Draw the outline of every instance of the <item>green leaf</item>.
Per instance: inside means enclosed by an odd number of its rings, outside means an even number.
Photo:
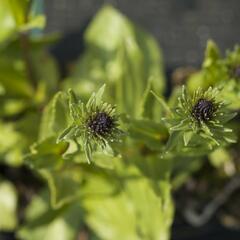
[[[105,88],[105,84],[96,92],[98,93],[93,92],[86,105],[87,110],[88,109],[93,106],[94,109],[95,107],[100,105],[102,102],[103,92],[104,94]]]
[[[37,16],[31,19],[28,24],[23,25],[19,30],[24,32],[25,31],[31,30],[37,28],[42,29],[44,28],[46,23],[46,19],[44,15],[40,15],[38,16]]]
[[[143,112],[143,106],[142,97],[151,81],[151,87],[155,92],[162,93],[165,85],[163,73],[163,67],[160,49],[157,45],[156,41],[151,36],[132,24],[130,21],[115,9],[109,6],[105,6],[99,12],[93,20],[87,30],[85,36],[86,48],[85,52],[77,64],[72,76],[68,79],[65,85],[66,88],[73,88],[76,93],[83,98],[87,99],[89,95],[105,83],[107,86],[105,92],[106,101],[117,105],[119,112],[124,112],[133,117],[140,116]],[[160,109],[155,106],[150,115],[160,119],[160,117],[157,113]],[[155,99],[151,99],[154,105]]]
[[[75,138],[76,137],[76,133],[78,126],[71,125],[64,130],[63,131],[58,137],[57,139],[57,143],[61,142],[62,141],[67,141]]]
[[[56,138],[52,137],[44,140],[40,142],[36,143],[31,146],[31,153],[27,154],[24,159],[27,164],[32,168],[38,170],[43,168],[54,169],[54,168],[62,165],[64,160],[60,157],[64,154],[68,147],[68,143],[64,142],[62,142],[58,144],[56,144],[55,139]]]
[[[19,57],[19,55],[15,54],[16,55],[12,57],[9,52],[6,51],[2,56],[0,60],[0,72],[1,70],[0,82],[2,86],[4,89],[4,94],[8,96],[8,97],[12,96],[17,97],[27,97],[32,96],[32,88],[29,82],[26,78],[25,66],[24,65],[23,61]],[[11,81],[8,80],[11,79]]]
[[[186,131],[188,132],[184,132],[183,135],[184,145],[187,146],[191,139],[193,135],[193,132],[191,131]]]
[[[236,143],[237,142],[237,138],[236,134],[232,132],[233,133],[229,132],[227,133],[225,133],[223,137],[227,143]]]
[[[54,208],[58,208],[76,199],[79,194],[80,186],[82,182],[82,174],[78,167],[71,158],[66,160],[62,157],[69,147],[68,143],[64,142],[57,144],[56,143],[55,137],[45,139],[45,140],[39,143],[33,145],[31,149],[31,153],[25,157],[25,162],[35,171],[43,177],[48,184],[50,190],[51,196],[51,203]]]
[[[2,106],[0,110],[0,114],[6,116],[18,115],[30,108],[35,108],[39,105],[45,103],[49,96],[56,92],[56,86],[58,79],[58,74],[55,62],[52,57],[43,50],[50,44],[46,38],[38,38],[38,40],[29,38],[28,49],[22,49],[22,45],[20,40],[17,38],[8,43],[0,46],[0,52],[1,56],[0,61],[0,69],[1,73],[0,80]],[[28,55],[31,61],[31,68],[29,69],[26,64],[26,60],[23,56],[23,51],[29,51]],[[32,79],[29,79],[29,71],[32,70],[36,84],[33,84]],[[38,63],[42,61],[42,65]]]
[[[38,101],[43,101],[50,96],[51,96],[56,92],[59,79],[60,78],[59,73],[55,59],[47,52],[43,50],[45,47],[49,47],[49,44],[47,43],[42,46],[38,46],[38,44],[40,44],[41,39],[44,40],[44,38],[39,38],[38,41],[34,41],[34,39],[31,40],[31,50],[32,48],[31,55],[32,67],[34,70],[34,74],[35,74],[38,81],[38,86],[39,90],[43,89],[43,94],[42,92],[43,98]]]
[[[158,239],[165,240],[169,239],[169,231],[172,221],[173,208],[170,193],[170,189],[167,182],[162,182],[160,186],[161,190],[161,194],[156,194],[148,181],[143,178],[135,180],[129,180],[124,186],[124,191],[112,196],[88,198],[84,201],[84,206],[87,211],[87,222],[89,225],[97,234],[101,239],[110,240],[114,239],[116,240],[129,239],[133,240],[144,239]]]
[[[27,31],[36,28],[43,28],[45,25],[45,16],[35,10],[36,0],[31,1],[27,0],[1,0],[3,1],[7,1],[9,7],[9,11],[10,11],[15,21],[16,29],[19,31]]]
[[[36,8],[40,6],[37,0],[30,1],[28,0],[1,0],[0,17],[0,24],[1,28],[0,33],[0,43],[4,41],[4,40],[8,40],[12,36],[20,31],[24,32],[30,30],[38,28],[41,29],[45,26],[46,21],[44,16],[41,11],[36,11]]]
[[[117,156],[115,156],[112,154],[108,154],[105,152],[103,153],[99,151],[93,153],[93,163],[97,166],[104,169],[114,169],[117,161],[122,161],[121,157]]]
[[[40,175],[47,181],[50,190],[51,196],[51,206],[55,209],[57,209],[77,199],[80,195],[81,184],[82,182],[81,172],[73,166],[72,167],[62,166],[61,168],[51,171],[44,169],[39,170]]]
[[[175,131],[171,133],[165,147],[165,151],[163,153],[163,157],[166,153],[167,154],[179,145],[180,142],[181,144],[183,133],[182,131]]]
[[[103,94],[105,90],[106,85],[104,84],[98,91],[96,94],[95,99],[96,99],[95,102],[96,100],[96,105],[100,105],[102,101],[103,95]]]
[[[190,78],[188,82],[188,87],[191,92],[195,91],[197,88],[202,87],[203,89],[207,89],[208,87],[213,86],[220,83],[222,81],[224,81],[228,79],[228,75],[227,71],[226,66],[224,66],[222,58],[220,54],[220,52],[216,44],[211,40],[209,40],[206,47],[205,56],[202,66],[202,69],[191,77]]]
[[[1,25],[0,34],[0,43],[2,42],[6,39],[14,32],[15,26],[15,22],[13,17],[11,13],[11,11],[9,11],[9,6],[7,2],[7,0],[3,0],[1,1],[0,16],[0,27]]]
[[[2,160],[7,164],[15,167],[21,165],[23,161],[23,157],[29,150],[29,145],[31,145],[33,141],[35,141],[37,137],[37,133],[39,124],[39,118],[38,114],[33,113],[29,113],[17,121],[13,123],[6,123],[0,122],[0,129],[2,133],[0,137],[0,155]]]
[[[14,147],[15,146],[18,144],[21,138],[21,135],[14,129],[14,125],[12,124],[5,124],[1,122],[0,125],[0,129],[1,133],[0,138],[0,153],[2,157],[5,161],[6,162],[10,164],[12,163],[13,164],[18,162],[17,159],[19,160],[20,159],[15,156],[15,160],[14,162],[10,161],[12,160],[11,156],[14,151],[16,154]]]
[[[212,40],[208,40],[207,45],[205,52],[205,60],[203,64],[204,67],[209,67],[211,65],[220,58],[220,52],[216,44]]]
[[[49,103],[45,108],[43,114],[40,128],[39,139],[41,141],[50,137],[53,136],[57,135],[63,131],[67,126],[69,121],[68,116],[67,100],[63,92],[58,92]]]
[[[236,110],[240,109],[240,93],[239,95],[240,89],[240,85],[237,80],[231,79],[226,82],[222,82],[220,86],[221,88],[222,86],[221,97],[221,98],[225,100],[225,101],[229,106],[230,109]]]
[[[222,148],[219,148],[217,149],[210,154],[209,157],[210,162],[214,167],[218,168],[223,166],[228,162],[233,161],[233,158],[226,149]]]
[[[84,149],[86,156],[87,162],[90,164],[92,160],[92,152],[91,143],[90,145],[87,141],[84,145]]]
[[[96,153],[96,161],[95,165],[89,165],[85,163],[85,157],[79,153],[75,156],[71,155],[66,159],[63,158],[68,146],[64,141],[58,144],[55,143],[54,138],[51,138],[32,146],[32,153],[26,156],[25,161],[31,168],[31,169],[37,173],[47,182],[50,192],[50,199],[51,205],[54,209],[58,209],[66,205],[71,203],[82,196],[95,193],[99,191],[99,189],[94,189],[96,184],[89,193],[84,187],[87,179],[94,178],[103,179],[109,182],[114,183],[115,180],[109,172],[103,168],[98,166],[102,166],[107,164],[106,160],[109,161],[109,157],[105,160],[103,155]],[[113,183],[113,187],[110,187],[111,192],[115,185]]]
[[[173,114],[171,110],[167,104],[162,97],[158,96],[157,94],[152,91],[151,92],[160,104],[161,106],[162,109],[163,107],[165,114],[164,114],[166,118],[167,115],[170,116]]]
[[[188,122],[188,119],[184,119],[179,121],[178,120],[178,124],[170,128],[170,130],[171,132],[176,131],[184,131],[188,129],[188,127],[186,123]],[[174,119],[173,122],[175,121]]]
[[[18,27],[22,25],[26,22],[26,18],[28,13],[27,14],[28,8],[29,0],[4,0],[2,1],[7,1],[9,5],[10,9],[11,12],[15,20],[15,22]]]
[[[14,187],[11,183],[6,181],[2,181],[1,183],[0,181],[0,210],[1,214],[0,219],[0,230],[3,231],[12,231],[16,228],[17,224],[17,195],[16,191]]]
[[[168,137],[168,133],[166,128],[165,127],[162,123],[157,123],[150,120],[135,120],[131,119],[129,124],[129,128],[128,130],[130,137],[134,139],[139,142],[145,143],[150,149],[157,150],[159,151]]]
[[[68,240],[77,239],[78,232],[80,231],[83,226],[83,211],[79,203],[73,203],[56,210],[51,208],[49,205],[49,197],[45,191],[34,197],[30,204],[26,210],[26,214],[24,224],[18,231],[17,236],[22,239],[29,240],[46,240],[50,239],[55,240]]]
[[[64,158],[69,148],[69,144],[65,142],[61,142],[57,145],[54,137],[45,140],[35,144],[31,148],[31,153],[25,156],[25,162],[31,169],[37,173],[47,182],[50,192],[51,206],[55,209],[61,208],[63,206],[72,202],[85,194],[85,190],[81,189],[84,187],[84,180],[100,175],[101,178],[104,178],[108,181],[114,182],[114,179],[108,175],[104,168],[108,168],[112,168],[110,164],[108,167],[105,166],[112,160],[119,161],[119,159],[106,156],[98,152],[94,153],[94,165],[89,166],[89,165],[85,163],[85,157],[83,153],[79,152],[76,154],[70,154]],[[97,167],[101,165],[101,168]]]

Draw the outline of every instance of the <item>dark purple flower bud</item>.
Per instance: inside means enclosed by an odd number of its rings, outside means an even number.
[[[213,102],[209,100],[203,99],[199,99],[195,105],[194,105],[192,110],[192,114],[195,119],[200,122],[201,121],[206,122],[212,119],[213,116],[216,110],[216,109]]]
[[[104,137],[110,134],[112,130],[115,126],[116,125],[115,122],[114,118],[108,115],[107,113],[103,112],[98,112],[98,113],[90,118],[87,123],[88,127],[94,135],[98,135]]]

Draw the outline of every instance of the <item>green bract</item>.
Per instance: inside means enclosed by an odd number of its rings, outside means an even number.
[[[205,58],[203,62],[202,69],[198,72],[192,75],[189,79],[187,83],[188,89],[192,92],[196,90],[199,86],[206,90],[210,86],[217,86],[222,89],[220,94],[222,98],[230,104],[229,108],[236,110],[240,108],[239,100],[240,98],[240,48],[237,44],[233,50],[227,50],[225,56],[221,55],[220,51],[215,43],[211,40],[209,40],[207,46],[205,53]]]
[[[100,147],[101,150],[111,150],[110,143],[114,142],[119,141],[123,131],[118,128],[118,121],[119,117],[115,111],[115,106],[102,101],[102,95],[104,91],[105,85],[101,87],[97,93],[93,93],[86,104],[77,99],[77,98],[72,90],[69,90],[69,107],[70,113],[72,120],[72,124],[67,128],[63,132],[58,138],[58,141],[66,140],[65,141],[72,139],[77,141],[85,152],[88,162],[90,163],[92,156],[92,152],[97,150]]]
[[[219,99],[220,93],[220,89],[210,87],[205,91],[199,87],[191,96],[183,85],[181,95],[178,99],[178,106],[169,119],[165,119],[167,125],[169,126],[170,136],[168,147],[172,146],[174,138],[174,145],[181,145],[182,142],[184,147],[196,148],[203,147],[201,154],[208,150],[210,150],[221,144],[235,142],[235,138],[232,129],[226,127],[225,124],[236,115],[236,114],[229,111],[225,102]],[[176,139],[178,140],[182,137],[182,141],[178,142]]]

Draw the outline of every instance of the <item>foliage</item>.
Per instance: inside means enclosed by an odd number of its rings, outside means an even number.
[[[192,91],[199,86],[206,88],[210,86],[217,86],[222,88],[221,96],[224,100],[230,104],[230,108],[235,109],[239,109],[239,91],[240,87],[239,76],[238,70],[240,65],[240,48],[237,44],[231,52],[229,49],[224,57],[221,56],[220,51],[215,43],[211,40],[209,40],[207,46],[205,54],[205,60],[204,58],[202,69],[191,77],[188,82],[189,89]]]
[[[17,208],[17,198],[16,191],[14,187],[10,182],[6,181],[1,181],[0,186],[0,193],[1,197],[0,202],[1,215],[0,222],[0,229],[9,230],[11,230],[15,228],[17,224],[17,218],[16,214]]]
[[[0,19],[0,99],[1,103],[0,116],[0,148],[1,164],[10,167],[27,167],[36,176],[44,180],[43,188],[33,196],[24,212],[24,221],[18,224],[16,209],[18,192],[13,185],[3,178],[0,185],[0,230],[15,230],[22,240],[57,239],[74,239],[81,234],[87,234],[89,239],[121,240],[126,239],[169,240],[174,214],[174,206],[172,198],[172,190],[183,184],[192,172],[200,168],[205,158],[209,158],[210,162],[217,168],[232,160],[228,147],[240,133],[237,122],[233,119],[239,109],[239,83],[240,52],[238,47],[227,54],[226,58],[221,57],[216,44],[211,41],[208,44],[202,69],[189,78],[181,93],[176,87],[168,100],[164,96],[166,85],[161,51],[153,37],[131,22],[124,16],[111,6],[104,6],[90,23],[84,35],[85,51],[74,64],[73,69],[65,79],[61,79],[54,59],[46,49],[57,40],[54,36],[45,35],[43,31],[45,20],[40,0],[1,0]],[[218,159],[219,153],[224,154],[224,158]]]

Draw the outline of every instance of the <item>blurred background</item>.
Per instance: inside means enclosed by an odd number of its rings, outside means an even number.
[[[158,41],[162,48],[167,69],[172,69],[176,67],[188,65],[200,66],[206,44],[207,39],[211,38],[216,41],[221,49],[232,48],[236,43],[240,42],[240,30],[239,26],[240,20],[240,4],[239,0],[176,0],[150,0],[146,1],[142,0],[67,0],[53,0],[49,1],[45,0],[45,8],[47,16],[47,23],[46,32],[50,33],[55,31],[64,33],[65,37],[64,45],[58,51],[58,55],[62,61],[71,58],[77,57],[82,48],[81,39],[82,33],[88,23],[100,7],[104,4],[110,4],[114,6],[135,23],[151,33]]]

